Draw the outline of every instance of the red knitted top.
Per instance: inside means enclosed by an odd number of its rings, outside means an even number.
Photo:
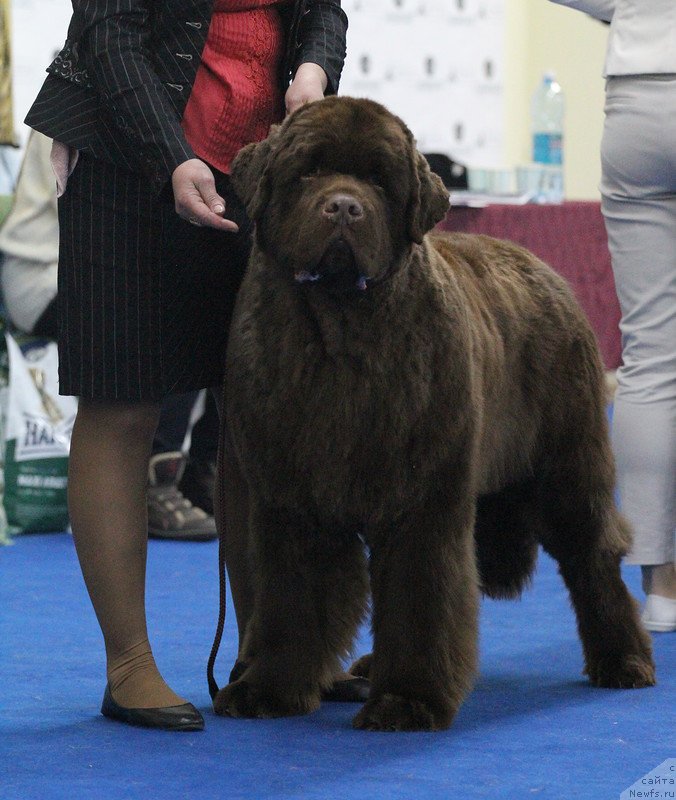
[[[275,6],[281,0],[215,0],[206,43],[194,85],[183,118],[182,125],[188,141],[196,155],[223,172],[228,173],[231,160],[243,145],[265,138],[272,123],[283,119],[283,98],[279,82],[279,68],[284,46],[284,36],[281,21]]]

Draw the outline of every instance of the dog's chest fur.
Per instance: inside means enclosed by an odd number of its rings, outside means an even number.
[[[426,484],[455,438],[465,439],[473,421],[468,415],[467,389],[468,347],[461,334],[466,326],[458,324],[458,342],[441,341],[429,327],[452,328],[452,315],[460,310],[449,308],[434,286],[418,287],[412,295],[407,280],[381,293],[382,306],[376,297],[349,298],[345,304],[310,287],[309,292],[284,282],[269,284],[250,273],[242,286],[229,350],[227,404],[229,422],[240,453],[245,455],[245,470],[259,492],[271,502],[312,507],[315,514],[347,524],[359,524],[387,516],[413,499],[410,494]],[[456,371],[440,371],[440,351],[456,348]],[[442,415],[434,411],[443,402],[446,408]]]
[[[404,272],[360,300],[345,302],[252,268],[244,279],[232,327],[226,378],[226,414],[242,465],[256,496],[273,505],[305,509],[328,524],[359,525],[394,519],[408,507],[421,505],[435,492],[459,491],[458,475],[468,496],[496,491],[530,475],[549,424],[560,411],[562,363],[571,356],[570,331],[581,327],[570,294],[552,272],[520,249],[487,240],[446,237],[416,250]]]

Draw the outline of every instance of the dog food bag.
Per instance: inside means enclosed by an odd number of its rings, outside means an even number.
[[[18,533],[65,530],[68,526],[68,516],[66,495],[68,462],[71,434],[77,407],[77,398],[58,395],[58,358],[55,342],[27,337],[21,347],[13,336],[6,334],[7,349],[9,356],[9,380],[5,434],[5,483],[4,504],[10,533]]]

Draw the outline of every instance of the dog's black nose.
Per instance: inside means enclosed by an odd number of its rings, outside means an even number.
[[[348,194],[337,193],[330,196],[326,201],[322,211],[323,215],[333,222],[339,224],[350,224],[362,218],[364,214],[363,206],[356,198]]]

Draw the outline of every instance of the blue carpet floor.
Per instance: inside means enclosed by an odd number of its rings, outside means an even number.
[[[204,671],[217,615],[217,545],[150,541],[148,593],[149,622],[156,658],[168,681],[203,710],[208,728],[198,734],[174,734],[134,729],[106,720],[97,713],[105,681],[102,641],[81,579],[71,538],[68,534],[19,536],[12,546],[0,548],[0,799],[9,800],[105,798],[109,800],[201,799],[415,800],[419,798],[565,798],[616,799],[628,786],[676,753],[674,714],[676,679],[676,634],[654,635],[659,685],[636,691],[593,690],[581,676],[581,651],[567,597],[552,561],[542,554],[533,588],[517,602],[483,601],[481,633],[481,675],[451,730],[434,734],[377,734],[352,731],[350,722],[357,706],[325,703],[319,711],[307,717],[268,721],[243,721],[215,717],[211,712]],[[230,613],[216,677],[223,683],[235,654],[234,614]],[[639,569],[624,569],[631,590],[638,595]],[[363,632],[356,654],[369,650],[368,633]]]

